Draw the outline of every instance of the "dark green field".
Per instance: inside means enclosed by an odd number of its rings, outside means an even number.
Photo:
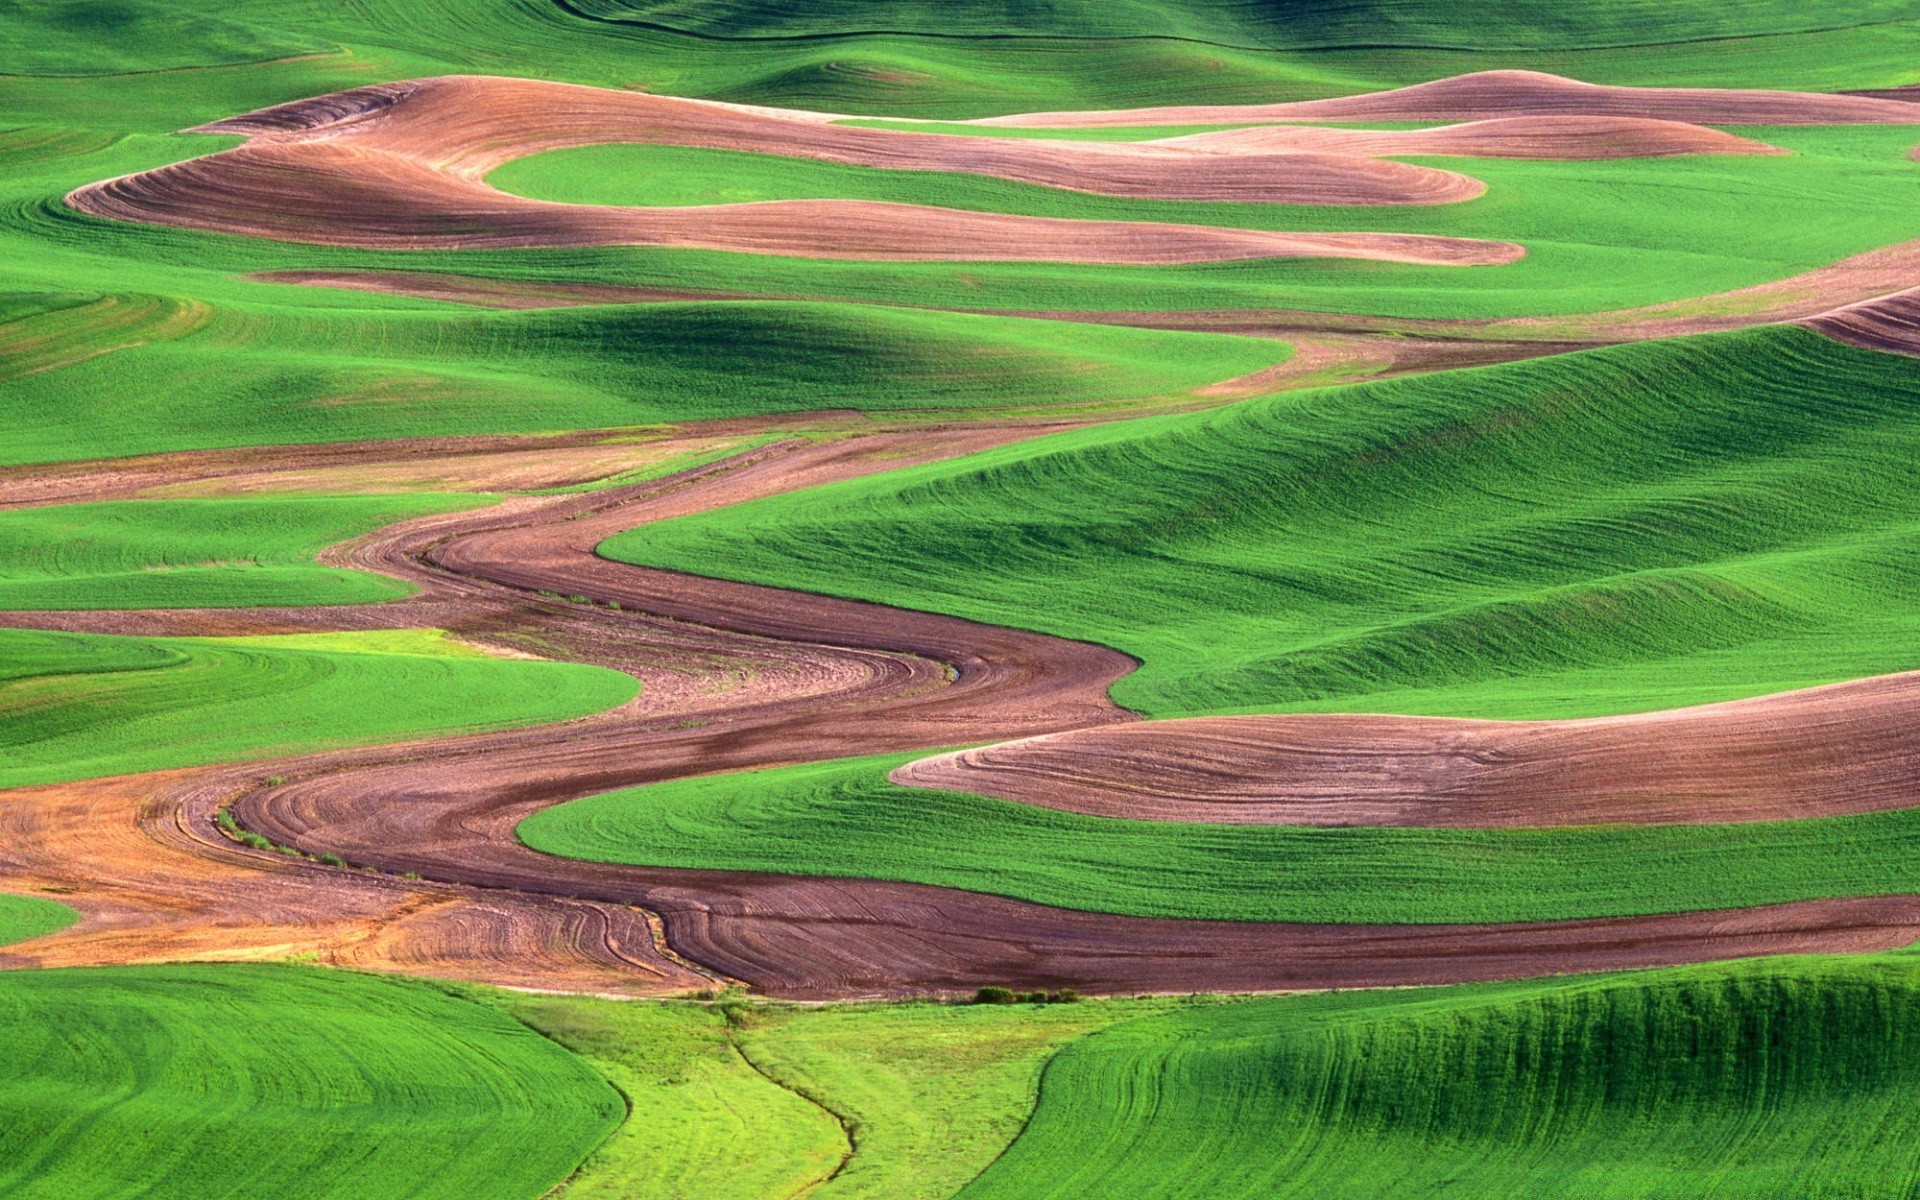
[[[0,1195],[27,1197],[448,1197],[460,1200],[982,1200],[1327,1197],[1882,1198],[1920,1194],[1920,889],[1920,740],[1906,736],[1920,649],[1920,0],[1436,4],[1433,0],[709,0],[0,0],[0,1045]],[[1663,761],[1862,779],[1865,798],[1666,824],[1448,823],[1480,769],[1538,770],[1541,794],[1593,764],[1525,759],[1534,725],[1499,726],[1520,767],[1442,722],[1427,759],[1399,750],[1382,715],[1627,725]],[[1145,759],[1105,798],[1262,794],[1232,739],[1295,738],[1323,825],[1121,818],[889,782],[897,766],[962,745],[1040,791],[1081,778],[1020,739],[1181,716],[1198,761]],[[1261,171],[1405,179],[1401,161],[1479,180],[1485,193],[1444,203],[1191,200],[1181,173],[1220,179],[1247,144],[1162,139],[1319,121],[1222,109],[1354,96],[1480,73],[1433,111],[1325,123],[1403,132],[1492,119],[1472,157],[1260,149]],[[1516,244],[1505,265],[1440,265],[1405,234]],[[887,241],[893,222],[1002,231],[957,254]],[[1667,711],[1870,679],[1751,719]],[[1331,713],[1365,723],[1336,762],[1314,720],[1248,725],[1244,715]],[[1348,236],[1246,255],[1188,249],[1287,233]],[[234,233],[261,195],[301,241]],[[1364,792],[1414,815],[1386,826],[1341,815]],[[247,137],[192,128],[297,101]],[[682,242],[616,223],[688,216]],[[1727,132],[1782,152],[1728,154]]]

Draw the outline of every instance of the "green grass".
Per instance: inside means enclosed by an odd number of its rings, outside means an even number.
[[[945,1200],[987,1166],[1019,1132],[1034,1102],[1043,1065],[1059,1047],[1093,1030],[1167,1009],[1165,1001],[1010,1007],[901,1004],[807,1007],[757,1005],[738,998],[715,1004],[615,1002],[578,996],[512,1001],[510,1012],[585,1057],[619,1086],[638,1115],[595,1152],[566,1193],[569,1200],[642,1196],[650,1200],[749,1200],[805,1194],[815,1200]]]
[[[905,788],[887,782],[886,771],[917,756],[905,753],[681,780],[606,793],[543,810],[521,822],[518,837],[537,850],[568,857],[642,865],[898,880],[996,894],[1063,908],[1167,918],[1398,924],[1557,920],[1732,908],[1832,897],[1920,892],[1920,809],[1805,820],[1712,825],[1608,826],[1510,830],[1214,825],[1094,817],[959,793]]]
[[[22,462],[199,447],[646,425],[682,420],[826,409],[918,411],[1109,404],[1167,396],[1273,364],[1289,352],[1273,341],[844,305],[755,303],[665,305],[478,314],[440,306],[369,313],[258,309],[213,317],[205,328],[17,379],[0,392],[1,461]],[[102,406],[125,394],[144,398],[111,423],[96,417]],[[316,292],[281,288],[290,301]]]
[[[383,601],[411,594],[414,589],[400,581],[365,572],[319,565],[313,557],[325,547],[408,518],[475,507],[491,498],[450,493],[399,496],[291,496],[103,502],[0,511],[0,609],[74,609],[342,604]]]
[[[0,894],[0,947],[53,933],[70,925],[79,919],[79,914],[67,906],[44,898]]]
[[[1151,220],[1285,230],[1375,230],[1516,241],[1529,248],[1526,259],[1502,268],[1368,268],[1355,264],[1287,264],[1291,294],[1247,305],[1453,317],[1572,312],[1624,307],[1747,286],[1920,234],[1910,201],[1920,172],[1908,155],[1917,135],[1901,127],[1743,128],[1743,134],[1793,150],[1788,156],[1690,156],[1593,162],[1535,162],[1438,158],[1421,161],[1483,179],[1490,192],[1476,201],[1434,207],[1330,206],[1183,202],[1104,197],[965,174],[858,167],[767,154],[656,145],[612,144],[546,152],[506,164],[489,177],[502,189],[540,199],[591,204],[689,205],[841,197],[1078,219]],[[1812,207],[1827,217],[1813,229],[1802,218]]]
[[[1112,644],[1144,661],[1112,690],[1120,703],[1155,716],[1250,710],[1351,710],[1520,718],[1609,714],[1725,699],[1920,667],[1914,588],[1920,492],[1910,465],[1920,450],[1920,380],[1908,359],[1845,347],[1802,329],[1778,327],[1275,397],[1202,413],[1140,419],[650,526],[612,539],[601,552],[621,560],[867,599]]]
[[[1214,1200],[1425,1196],[1631,1198],[1853,1197],[1907,1195],[1920,1185],[1913,1093],[1920,1084],[1920,978],[1910,952],[1856,959],[1798,958],[1484,987],[1318,995],[1197,1008],[1129,1023],[1070,1045],[1047,1068],[1040,1103],[1025,1133],[959,1198],[985,1200],[1127,1195]]]
[[[598,667],[488,657],[426,630],[252,638],[141,638],[0,629],[0,788],[22,786],[567,719],[618,705],[637,694],[637,680]]]
[[[173,1200],[242,1196],[533,1200],[561,1181],[624,1116],[620,1095],[577,1058],[497,1011],[412,982],[306,968],[229,965],[5,972],[0,978],[0,1116],[0,1191],[22,1200],[165,1196]]]

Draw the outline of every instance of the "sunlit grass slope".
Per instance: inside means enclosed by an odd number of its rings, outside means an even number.
[[[834,761],[653,784],[576,800],[535,814],[519,826],[519,837],[533,848],[563,856],[629,864],[899,880],[998,894],[1064,908],[1156,917],[1390,924],[1574,919],[1732,908],[1821,898],[1920,892],[1920,809],[1820,819],[1717,825],[1571,827],[1536,830],[1335,828],[1154,822],[1087,816],[964,794],[905,788],[889,783],[885,773],[914,754]]]
[[[1173,395],[1282,361],[1287,347],[1262,339],[1110,328],[866,306],[757,303],[590,308],[487,314],[421,305],[360,313],[256,307],[221,313],[193,332],[88,357],[0,385],[0,461],[35,461],[197,447],[643,425],[667,421],[825,409],[918,411],[1115,403]],[[132,394],[143,401],[101,422],[101,408]],[[304,294],[281,288],[291,302]]]
[[[552,151],[508,163],[489,176],[502,190],[561,202],[668,206],[841,197],[1078,219],[1164,221],[1286,230],[1373,230],[1515,241],[1527,247],[1527,257],[1501,269],[1411,268],[1339,263],[1271,263],[1244,281],[1243,305],[1453,317],[1588,311],[1624,307],[1748,286],[1920,234],[1911,201],[1920,172],[1909,155],[1916,135],[1900,127],[1746,128],[1741,133],[1794,152],[1784,156],[1692,156],[1588,162],[1534,162],[1438,158],[1424,161],[1486,181],[1490,192],[1477,201],[1436,206],[1317,206],[1156,201],[1106,197],[955,173],[885,170],[726,150],[617,144]],[[1098,308],[1108,304],[1090,278],[1085,291]],[[1806,222],[1809,210],[1822,211],[1822,222]]]
[[[1048,1067],[1038,1108],[1022,1137],[959,1197],[974,1200],[1118,1196],[1219,1200],[1428,1196],[1630,1198],[1847,1197],[1909,1195],[1920,1182],[1920,1131],[1911,1098],[1920,1083],[1920,966],[1905,952],[1859,959],[1789,959],[1487,987],[1318,995],[1198,1008],[1129,1023],[1070,1045]]]
[[[611,540],[602,551],[624,560],[928,609],[1112,644],[1144,661],[1114,688],[1116,700],[1156,716],[1253,709],[1391,711],[1505,717],[1569,716],[1656,709],[1920,667],[1915,534],[1920,531],[1920,379],[1910,359],[1853,349],[1794,327],[1627,346],[1491,368],[1278,396],[1215,411],[1108,425],[945,463],[649,526]]]
[[[558,1183],[625,1116],[621,1097],[577,1057],[493,1009],[456,999],[424,984],[303,968],[232,965],[5,972],[0,979],[0,1114],[0,1191],[23,1200],[164,1196],[177,1200],[241,1196],[429,1200],[534,1200]]]
[[[318,565],[313,556],[327,546],[410,517],[458,510],[486,502],[487,496],[424,494],[399,496],[304,496],[104,502],[0,511],[0,609],[74,609],[335,604],[381,601],[409,594],[411,587],[376,574]]]
[[[44,898],[4,894],[0,894],[0,947],[55,932],[77,921],[79,914],[67,906]]]
[[[0,787],[20,786],[571,718],[617,705],[637,694],[637,680],[620,673],[591,666],[491,658],[423,630],[232,639],[138,638],[0,629]]]
[[[1166,1009],[1162,1001],[1012,1007],[899,1004],[818,1007],[765,1006],[734,996],[715,1004],[614,1002],[582,996],[513,1000],[509,1011],[588,1059],[627,1095],[637,1115],[592,1155],[566,1193],[571,1200],[771,1200],[803,1193],[814,1200],[945,1200],[987,1166],[1017,1135],[1033,1105],[1043,1065],[1059,1047],[1091,1031]]]

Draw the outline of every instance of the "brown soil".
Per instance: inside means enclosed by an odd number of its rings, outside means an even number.
[[[1869,349],[1920,357],[1920,287],[1901,292],[1844,306],[1805,320],[1801,323],[1839,341]]]
[[[1787,125],[1877,123],[1920,123],[1920,110],[1900,100],[1864,95],[1739,90],[1598,86],[1538,71],[1502,70],[1467,74],[1393,90],[1321,100],[1260,105],[1178,106],[1084,112],[1025,113],[979,120],[971,123],[991,126],[1068,128],[1357,120],[1483,120],[1512,117],[1565,116],[1626,117],[1710,125]]]
[[[1904,674],[1689,709],[1589,720],[1510,722],[1390,716],[1324,715],[1220,717],[1144,722],[1066,732],[924,758],[893,771],[896,783],[969,792],[1074,812],[1141,819],[1248,824],[1486,827],[1735,822],[1806,818],[1907,807],[1920,800],[1920,734],[1910,718],[1920,698],[1920,674]]]

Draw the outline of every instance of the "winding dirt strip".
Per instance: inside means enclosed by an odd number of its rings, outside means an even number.
[[[1849,899],[1726,913],[1476,927],[1337,926],[1155,920],[1066,911],[973,893],[885,882],[634,868],[554,859],[516,844],[511,828],[529,812],[570,797],[648,780],[841,755],[1011,737],[1126,721],[1104,692],[1132,663],[1111,650],[946,618],[610,564],[590,552],[608,534],[649,520],[1002,442],[1024,430],[936,430],[820,444],[786,442],[673,479],[597,496],[517,500],[492,511],[426,518],[364,540],[329,558],[414,579],[425,590],[411,601],[352,609],[10,615],[9,623],[174,633],[434,623],[478,641],[625,667],[644,677],[647,692],[627,709],[558,726],[130,780],[10,793],[11,814],[49,812],[0,843],[0,881],[91,885],[70,898],[93,918],[65,933],[0,953],[1,965],[311,949],[328,960],[548,987],[609,991],[680,991],[702,976],[651,947],[649,911],[678,955],[779,996],[822,998],[968,989],[987,982],[1077,987],[1090,992],[1286,988],[1441,982],[1659,964],[1762,953],[1886,948],[1920,938],[1920,898]],[[229,800],[244,824],[282,842],[438,882],[369,876],[243,849],[221,838],[210,817]],[[538,588],[621,602],[623,610],[539,599]],[[291,782],[263,788],[268,771]]]
[[[356,89],[205,126],[200,131],[249,135],[241,147],[76,189],[66,203],[93,216],[327,245],[409,249],[646,245],[851,259],[1177,264],[1273,257],[1334,257],[1433,265],[1498,265],[1525,253],[1513,243],[1411,234],[1273,232],[1178,224],[1045,218],[871,201],[824,199],[670,208],[560,204],[513,197],[486,184],[483,176],[500,163],[548,148],[619,141],[755,150],[873,166],[965,171],[1118,196],[1402,204],[1447,203],[1480,195],[1485,185],[1454,172],[1347,155],[963,137],[831,125],[825,116],[523,80],[456,76]]]
[[[1112,817],[1216,823],[1490,828],[1662,823],[1695,824],[1792,819],[1876,811],[1920,804],[1920,673],[1909,673],[1707,706],[1597,719],[1521,722],[1359,715],[1249,716],[1166,720],[1078,730],[928,757],[895,769],[892,780],[905,785],[969,792],[1055,809]]]
[[[1796,125],[1878,123],[1920,124],[1920,110],[1905,101],[1870,95],[1751,90],[1632,87],[1594,85],[1548,73],[1522,70],[1496,70],[1451,77],[1397,89],[1321,100],[1258,105],[1170,106],[1115,110],[1024,113],[969,121],[985,126],[1071,128],[1357,120],[1474,120],[1543,115],[1630,117],[1710,125]]]

